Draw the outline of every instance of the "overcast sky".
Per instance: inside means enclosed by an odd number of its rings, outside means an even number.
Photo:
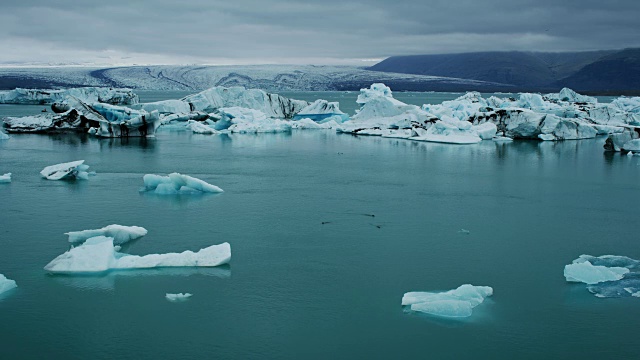
[[[416,0],[332,0],[314,1],[292,0],[117,0],[102,1],[81,0],[0,0],[0,63],[71,63],[129,64],[138,63],[167,64],[201,63],[212,64],[368,64],[388,56],[498,50],[576,51],[581,50],[614,49],[640,46],[640,0],[551,0],[446,0],[442,1]]]

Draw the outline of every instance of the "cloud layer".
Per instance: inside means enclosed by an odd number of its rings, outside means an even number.
[[[0,63],[92,63],[109,64],[157,63],[170,64],[184,63],[237,64],[288,63],[354,63],[396,55],[502,50],[574,51],[622,48],[640,46],[640,22],[636,20],[640,10],[639,1],[544,0],[534,1],[492,0],[404,1],[368,0],[350,1],[326,0],[313,2],[298,0],[181,0],[132,1],[128,0],[93,1],[69,0],[24,0],[0,3],[0,47],[8,51],[0,51]]]

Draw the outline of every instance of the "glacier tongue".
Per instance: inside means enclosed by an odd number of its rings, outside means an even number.
[[[143,269],[167,267],[212,267],[229,263],[231,256],[231,249],[228,243],[206,247],[197,252],[187,251],[180,253],[152,254],[143,256],[131,255],[117,252],[111,237],[100,236],[87,239],[85,243],[69,250],[51,261],[44,269],[52,273],[99,273],[112,270]]]

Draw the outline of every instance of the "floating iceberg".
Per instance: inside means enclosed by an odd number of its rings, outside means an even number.
[[[171,302],[182,301],[189,299],[192,295],[191,293],[178,293],[174,294],[170,293],[166,293],[165,298]]]
[[[152,174],[147,174],[143,176],[144,185],[145,187],[141,191],[149,191],[161,195],[191,194],[198,193],[219,193],[224,191],[221,188],[196,178],[190,176],[177,173],[172,173],[167,176],[164,176]]]
[[[473,308],[484,302],[485,298],[493,294],[493,288],[485,286],[474,286],[469,284],[465,284],[454,290],[439,293],[431,292],[411,292],[405,293],[402,299],[402,305],[407,306],[413,311],[421,312],[437,316],[457,318],[467,317],[471,316]]]
[[[5,174],[0,176],[0,183],[11,183],[11,173],[5,173]]]
[[[213,87],[202,92],[185,97],[181,100],[188,104],[190,111],[203,111],[207,113],[215,112],[221,108],[237,107],[256,110],[260,111],[268,116],[273,118],[290,119],[296,114],[309,105],[307,101],[289,99],[276,94],[272,94],[258,89],[246,89],[243,87]]]
[[[52,273],[99,273],[113,270],[144,269],[167,267],[212,267],[229,263],[231,256],[230,244],[224,243],[204,248],[197,252],[187,251],[180,253],[152,254],[141,256],[133,255],[117,252],[112,238],[101,236],[88,239],[81,245],[73,248],[57,257],[45,266],[45,270]]]
[[[1,294],[10,290],[17,287],[16,281],[8,279],[2,274],[0,274],[0,294]]]
[[[0,132],[0,140],[6,140],[10,138],[10,136],[1,131]]]
[[[54,104],[52,103],[63,101],[70,96],[76,97],[86,102],[95,102],[112,104],[129,105],[138,103],[139,97],[129,89],[124,89],[97,87],[83,87],[81,88],[74,88],[54,90],[32,89],[25,89],[19,88],[8,91],[0,91],[0,104],[19,104],[24,105],[28,104],[35,105]]]
[[[49,180],[53,180],[74,179],[76,178],[81,179],[88,179],[89,174],[87,171],[89,166],[84,164],[84,160],[80,160],[71,162],[48,166],[43,169],[40,173],[43,177]]]
[[[113,224],[99,229],[78,231],[65,233],[68,237],[68,241],[71,243],[76,243],[83,242],[92,237],[103,236],[113,238],[114,244],[119,245],[144,236],[147,234],[147,230],[144,228],[136,226],[123,226],[121,225]]]
[[[304,129],[308,130],[325,129],[333,129],[338,127],[339,123],[332,118],[328,118],[328,120],[323,122],[319,123],[311,119],[304,118],[299,120],[291,122],[291,129]]]
[[[186,127],[193,131],[193,133],[200,134],[214,134],[218,133],[215,129],[210,126],[206,125],[201,122],[196,121],[192,120],[189,120]]]
[[[298,120],[307,118],[319,123],[323,123],[332,120],[341,123],[349,119],[349,116],[340,110],[338,102],[329,102],[325,100],[317,100],[300,111],[294,116],[294,120]]]
[[[581,282],[588,284],[587,289],[597,297],[618,297],[635,296],[640,290],[640,261],[623,256],[608,255],[597,257],[586,255],[582,255],[570,264],[565,266],[565,277],[567,281],[574,282]]]

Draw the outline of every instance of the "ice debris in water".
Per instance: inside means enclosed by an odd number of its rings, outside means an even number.
[[[473,308],[484,302],[485,298],[493,294],[493,288],[486,286],[474,286],[469,284],[465,284],[453,290],[438,293],[434,292],[411,292],[405,293],[402,299],[402,306],[408,306],[412,311],[421,312],[437,316],[459,318],[471,316]]]
[[[187,194],[202,193],[219,193],[224,191],[221,188],[196,178],[190,176],[177,173],[172,173],[167,176],[164,176],[152,174],[147,174],[143,176],[144,188],[140,191],[148,191],[163,195]]]
[[[152,254],[140,256],[117,252],[112,237],[98,236],[87,239],[82,245],[72,248],[56,258],[43,268],[47,271],[53,273],[99,273],[113,270],[144,269],[168,267],[213,267],[228,263],[232,257],[229,243],[224,243],[207,247],[196,252],[186,251],[179,253]]]
[[[184,301],[191,297],[193,295],[190,293],[178,293],[174,294],[170,293],[166,293],[166,296],[165,294],[166,299],[172,302],[183,301]]]
[[[1,294],[10,290],[17,287],[16,281],[8,279],[2,274],[0,274],[0,294]]]
[[[601,298],[618,297],[625,297],[629,296],[640,297],[640,261],[623,256],[606,255],[598,257],[587,255],[582,255],[577,259],[572,262],[574,263],[565,266],[564,274],[567,281],[572,282],[582,282],[588,285],[587,289],[596,296]]]
[[[68,232],[64,234],[68,236],[68,241],[71,243],[76,243],[83,242],[90,238],[98,236],[104,236],[113,238],[114,244],[121,244],[137,239],[146,235],[147,231],[145,228],[136,226],[125,226],[114,224],[99,229]]]
[[[0,132],[0,140],[6,140],[10,138],[10,136],[1,131]]]
[[[88,171],[89,166],[84,164],[84,160],[80,160],[71,162],[48,166],[43,169],[40,173],[43,177],[49,180],[76,179],[74,178],[83,179],[88,179],[89,175],[90,175]]]
[[[11,173],[7,173],[5,174],[0,176],[0,183],[10,183],[11,181]]]

